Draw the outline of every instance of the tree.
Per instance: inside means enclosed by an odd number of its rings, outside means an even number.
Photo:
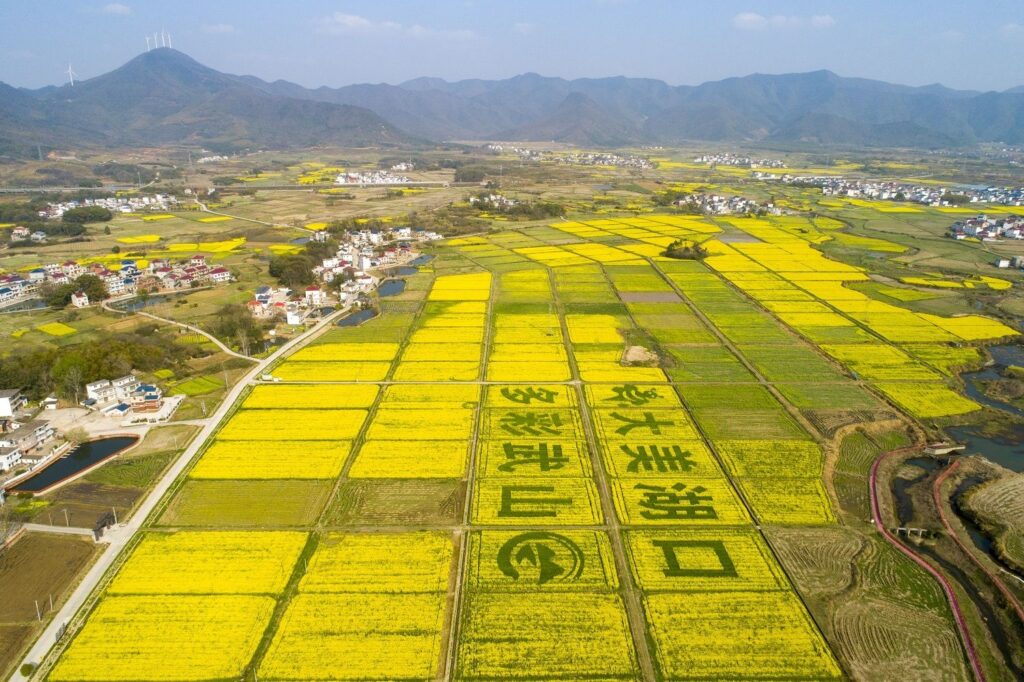
[[[110,221],[114,215],[108,209],[97,206],[86,206],[67,210],[62,216],[62,221],[66,223],[77,224],[92,222]]]
[[[470,167],[456,169],[454,180],[456,182],[478,183],[483,181],[486,175],[485,169]]]
[[[313,262],[308,256],[300,254],[293,254],[273,257],[269,265],[269,275],[276,277],[280,283],[290,288],[309,285],[314,281]]]
[[[678,239],[669,245],[663,255],[670,258],[685,260],[700,260],[708,256],[708,252],[699,244]]]

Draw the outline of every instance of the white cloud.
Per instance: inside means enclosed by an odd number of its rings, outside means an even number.
[[[423,39],[460,40],[471,40],[476,38],[476,34],[472,30],[458,29],[437,29],[416,24],[406,25],[391,21],[376,21],[358,15],[354,15],[341,12],[336,12],[318,22],[317,31],[324,34],[335,35],[392,35]]]
[[[1006,23],[999,29],[1002,36],[1008,38],[1015,38],[1024,36],[1024,25],[1016,23]]]
[[[816,15],[809,17],[778,15],[767,16],[754,12],[743,12],[734,16],[732,22],[737,29],[752,31],[761,31],[771,29],[796,29],[806,27],[817,29],[823,29],[830,28],[836,24],[836,20],[830,15]]]
[[[215,24],[202,24],[200,29],[203,33],[210,34],[230,34],[234,33],[236,29],[232,24],[222,23]]]
[[[522,35],[531,35],[536,31],[536,27],[534,24],[525,22],[514,23],[512,27],[513,32]]]
[[[106,14],[125,16],[131,14],[131,8],[124,4],[115,2],[107,4],[103,7],[101,11]]]

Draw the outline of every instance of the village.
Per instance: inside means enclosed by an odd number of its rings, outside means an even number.
[[[784,212],[772,203],[768,202],[761,203],[741,196],[730,196],[714,194],[691,194],[672,202],[675,206],[712,215],[742,215],[753,214],[780,215]]]
[[[714,154],[703,154],[695,158],[693,162],[707,165],[712,167],[719,166],[728,166],[750,168],[767,168],[780,169],[788,167],[784,161],[778,159],[760,158],[756,158],[728,153],[716,153]]]
[[[98,277],[111,297],[130,295],[143,291],[150,293],[194,288],[198,286],[229,283],[234,277],[226,267],[210,264],[205,255],[197,254],[188,258],[177,260],[162,258],[150,259],[143,269],[139,267],[139,262],[131,258],[121,259],[117,265],[110,266],[97,262],[86,265],[70,260],[63,263],[54,263],[33,269],[25,273],[11,273],[0,275],[0,308],[16,304],[40,296],[46,285],[58,286],[70,284],[83,275],[89,274]],[[71,303],[76,307],[85,307],[93,303],[84,292],[78,291],[72,296]]]
[[[786,174],[782,175],[760,172],[754,172],[753,177],[769,181],[779,181],[783,184],[821,188],[823,196],[832,196],[910,202],[936,207],[958,206],[963,203],[987,203],[1009,206],[1024,206],[1024,187],[991,187],[981,188],[957,186],[951,187],[917,185],[890,181],[864,180],[846,178],[839,176],[801,176]]]
[[[112,213],[126,214],[141,211],[150,211],[155,210],[162,211],[171,210],[177,207],[178,201],[175,196],[168,194],[156,194],[152,195],[136,195],[119,197],[99,198],[89,198],[48,204],[45,208],[39,211],[39,217],[49,219],[61,218],[67,211],[78,208],[94,207],[107,209]],[[12,242],[15,236],[12,232]]]
[[[318,283],[309,285],[300,294],[286,287],[259,286],[255,291],[253,297],[246,305],[251,315],[257,320],[268,320],[283,317],[288,325],[302,325],[309,319],[318,317],[323,308],[363,307],[369,303],[369,296],[380,284],[381,276],[370,273],[400,266],[417,258],[412,244],[439,240],[443,236],[436,232],[408,227],[397,227],[384,230],[363,230],[347,233],[334,255],[324,258],[311,269]],[[325,230],[315,231],[310,240],[316,242],[327,242],[329,237]]]

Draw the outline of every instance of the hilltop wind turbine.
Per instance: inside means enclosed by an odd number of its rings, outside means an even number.
[[[171,36],[169,32],[167,34],[167,46],[168,48],[172,48]]]
[[[145,36],[147,48],[147,52],[150,51],[151,47],[150,42],[150,37],[147,35]]]
[[[68,67],[66,72],[69,78],[70,86],[74,87],[74,79],[77,74],[73,70],[71,65],[69,61]]]

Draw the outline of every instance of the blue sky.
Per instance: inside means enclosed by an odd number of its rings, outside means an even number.
[[[401,81],[424,75],[449,79],[506,77],[530,71],[569,78],[620,75],[658,78],[673,84],[690,84],[756,72],[777,73],[830,69],[837,73],[915,85],[940,82],[951,87],[985,90],[1024,85],[1024,2],[1005,0],[970,2],[947,0],[766,1],[634,0],[381,0],[374,2],[307,0],[287,2],[256,0],[95,0],[4,0],[0,5],[0,80],[20,87],[62,83],[69,60],[82,79],[109,71],[146,49],[144,35],[167,29],[176,47],[215,69],[273,80],[282,78],[308,86]]]

